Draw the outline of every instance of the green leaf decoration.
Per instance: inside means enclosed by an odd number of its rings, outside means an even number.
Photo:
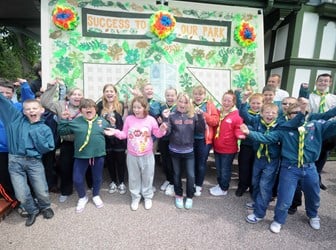
[[[193,59],[192,55],[188,52],[185,52],[185,57],[188,63],[192,65],[193,63]]]
[[[95,39],[95,40],[88,42],[80,43],[78,47],[78,49],[82,51],[95,50],[107,50],[108,46]]]
[[[104,54],[102,53],[92,53],[88,55],[90,56],[90,57],[95,60],[99,60],[99,59],[103,58]]]
[[[119,2],[117,2],[117,5],[120,9],[124,10],[128,10],[125,6],[125,5]]]
[[[143,67],[143,68],[151,66],[154,62],[154,60],[150,59],[148,59],[141,62],[141,67]]]
[[[144,69],[141,67],[137,67],[137,71],[139,74],[143,74],[144,73]]]
[[[154,60],[157,62],[160,62],[162,57],[162,55],[161,54],[157,54],[154,56]]]
[[[178,72],[181,76],[184,72],[185,74],[186,64],[185,62],[184,62],[181,64],[180,65],[178,69]]]
[[[129,45],[127,41],[125,41],[122,43],[122,47],[125,52],[128,52],[130,50]]]
[[[64,56],[66,54],[67,50],[66,48],[60,48],[60,49],[54,52],[53,55],[55,58],[59,58]]]

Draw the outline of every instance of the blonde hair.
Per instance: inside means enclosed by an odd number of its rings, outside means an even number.
[[[82,93],[83,96],[83,90],[79,88],[75,87],[76,88],[72,88],[67,91],[65,99],[67,101],[69,101],[69,97],[74,94],[74,92],[78,90],[79,91]]]
[[[107,88],[112,87],[116,94],[111,106],[112,106],[113,110],[114,110],[120,114],[121,116],[123,112],[122,107],[123,109],[122,105],[119,100],[118,91],[114,84],[105,84],[103,88],[103,93],[104,93]],[[109,113],[110,111],[110,107],[108,102],[106,99],[104,94],[103,94],[102,101],[103,108],[101,113]]]
[[[249,98],[249,102],[250,101],[253,99],[261,99],[259,100],[263,101],[263,97],[264,98],[262,94],[260,93],[256,93],[252,94]]]
[[[193,94],[197,92],[197,93],[206,94],[206,89],[201,85],[196,85],[193,89],[192,94],[193,92]]]
[[[195,112],[194,109],[194,105],[192,104],[192,100],[187,93],[183,92],[179,93],[176,100],[177,104],[180,99],[185,98],[188,104],[187,109],[186,107],[187,112],[187,116],[190,118],[194,116]]]

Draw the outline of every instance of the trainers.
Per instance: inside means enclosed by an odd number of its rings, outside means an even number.
[[[309,219],[309,223],[312,228],[316,230],[319,230],[320,228],[320,218],[318,217],[314,217],[316,218],[311,218]]]
[[[77,204],[76,211],[78,213],[84,212],[82,211],[84,210],[86,203],[87,205],[88,200],[87,196],[84,197],[79,199]]]
[[[59,201],[60,203],[64,203],[68,198],[68,196],[66,195],[60,195],[59,197]]]
[[[175,206],[180,209],[184,208],[183,201],[183,197],[180,196],[176,196],[175,201]]]
[[[152,186],[152,190],[154,194],[156,191],[156,187],[154,186]]]
[[[95,196],[92,198],[94,205],[95,203],[96,208],[101,208],[105,205],[104,204],[99,195]]]
[[[243,196],[243,194],[244,194],[246,190],[244,188],[240,187],[239,186],[235,193],[236,196],[239,197]]]
[[[169,184],[166,189],[165,191],[165,195],[172,196],[176,195],[175,194],[174,189],[174,185]]]
[[[132,200],[131,206],[131,210],[136,211],[138,208],[140,200],[136,199],[134,200]]]
[[[163,191],[165,191],[168,186],[170,183],[167,179],[166,182],[165,180],[161,186],[160,185],[160,190]]]
[[[126,187],[124,183],[122,183],[118,186],[118,190],[119,194],[125,194],[127,190],[126,191]]]
[[[227,190],[222,190],[219,185],[216,186],[210,189],[210,194],[214,196],[223,196],[227,195]]]
[[[196,186],[194,195],[197,196],[201,196],[202,187],[198,186]]]
[[[256,217],[257,216],[253,213],[249,215],[245,218],[248,223],[255,224],[261,221],[262,220],[264,219],[260,218]]]
[[[246,208],[249,209],[254,209],[254,207],[255,203],[253,202],[247,202],[245,205]]]
[[[270,228],[271,232],[275,233],[279,233],[281,229],[281,224],[277,223],[279,222],[273,221],[270,226]]]
[[[26,211],[22,205],[19,205],[16,209],[16,210],[21,217],[26,218],[29,216],[28,212]]]
[[[187,198],[185,204],[185,209],[191,209],[193,204],[193,202],[192,198]]]
[[[115,182],[111,182],[110,186],[109,184],[109,188],[108,192],[111,194],[116,192],[117,190],[117,184],[116,186]]]
[[[43,210],[42,209],[41,213],[43,216],[43,218],[47,219],[51,219],[54,215],[54,213],[52,209],[51,208],[47,208]]]
[[[146,204],[144,205],[146,210],[148,210],[152,208],[152,200],[150,199],[145,199],[144,203]]]

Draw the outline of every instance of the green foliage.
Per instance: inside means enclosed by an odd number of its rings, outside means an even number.
[[[40,52],[41,48],[38,42],[22,34],[20,37],[15,33],[5,27],[0,27],[0,77],[11,79],[15,79],[19,77],[28,79],[35,78],[35,75],[32,69],[33,65],[40,60]]]

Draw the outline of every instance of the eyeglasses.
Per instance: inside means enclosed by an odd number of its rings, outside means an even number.
[[[286,102],[282,103],[282,105],[289,105],[291,103],[284,103]]]

